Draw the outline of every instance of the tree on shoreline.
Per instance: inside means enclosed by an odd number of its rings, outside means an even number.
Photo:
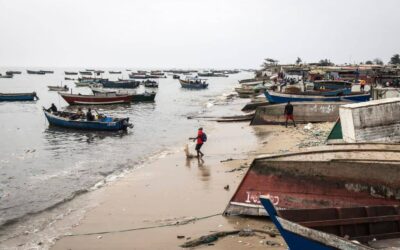
[[[302,62],[302,59],[299,57],[297,57],[297,59],[295,63],[298,65]]]
[[[328,59],[321,59],[318,64],[321,66],[332,66],[335,64],[333,63]]]
[[[373,60],[374,64],[379,65],[383,65],[384,64],[382,60],[380,58],[376,58]]]
[[[370,60],[368,60],[364,63],[367,65],[372,65],[374,63]]]
[[[392,56],[389,62],[391,64],[400,64],[400,55],[398,54],[396,54]]]
[[[261,67],[265,69],[266,68],[267,68],[272,65],[277,65],[279,61],[275,59],[270,58],[266,58],[261,66]]]

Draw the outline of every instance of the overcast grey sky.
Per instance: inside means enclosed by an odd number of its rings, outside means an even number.
[[[337,63],[350,62],[358,62],[379,57],[387,62],[392,54],[400,53],[400,0],[216,0],[22,0],[0,0],[0,66],[28,66],[137,67],[213,67],[224,68],[247,67],[258,67],[266,57],[276,58],[283,62],[294,62],[297,56],[308,62],[328,58]]]

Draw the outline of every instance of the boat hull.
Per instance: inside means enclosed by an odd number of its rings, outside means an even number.
[[[152,93],[150,94],[134,94],[132,98],[132,102],[153,102],[155,99],[156,93]]]
[[[129,118],[121,119],[117,121],[97,121],[75,120],[69,120],[68,118],[64,118],[56,116],[48,112],[44,111],[46,117],[50,125],[55,126],[74,129],[83,130],[109,131],[127,130],[129,123]]]
[[[290,101],[291,102],[335,102],[342,101],[361,102],[368,101],[370,98],[370,94],[349,95],[339,96],[328,96],[306,95],[301,95],[289,94],[279,93],[270,91],[266,91],[264,92],[265,96],[270,103],[286,103]]]
[[[36,97],[36,99],[38,99],[36,93],[34,92],[32,93],[20,93],[8,94],[4,94],[0,93],[0,101],[34,101]]]
[[[203,83],[199,84],[190,83],[187,81],[185,81],[181,79],[179,79],[180,83],[182,88],[195,89],[204,89],[208,87],[208,84],[207,83]]]
[[[62,94],[60,93],[64,100],[71,105],[99,105],[116,104],[129,103],[132,101],[133,95],[106,95],[108,94],[100,95],[80,95]]]
[[[321,150],[256,158],[250,167],[225,210],[225,214],[231,215],[241,214],[245,215],[262,216],[267,215],[262,207],[259,199],[259,195],[267,195],[274,201],[274,205],[280,209],[339,207],[350,207],[372,205],[385,205],[400,204],[400,183],[394,180],[400,178],[400,165],[397,160],[389,163],[387,159],[397,159],[400,155],[400,149],[392,148],[383,149],[372,147],[350,146],[346,147],[341,145],[334,149],[330,148]]]
[[[295,102],[291,104],[294,106],[294,118],[297,123],[332,122],[336,121],[339,114],[339,107],[344,103],[340,102],[301,102],[297,103]],[[251,126],[252,125],[279,124],[283,124],[287,121],[284,115],[285,104],[273,104],[271,105],[258,107],[254,116],[251,122]]]

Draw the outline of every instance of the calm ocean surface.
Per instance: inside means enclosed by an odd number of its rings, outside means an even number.
[[[189,116],[201,114],[214,115],[230,115],[237,114],[243,104],[243,100],[237,100],[237,105],[226,105],[226,95],[231,92],[240,79],[251,77],[250,73],[239,73],[226,78],[209,78],[209,88],[205,90],[186,90],[181,88],[179,82],[170,76],[159,80],[159,87],[155,102],[126,105],[104,106],[96,108],[98,112],[121,117],[130,117],[134,127],[126,132],[85,132],[49,127],[42,111],[42,106],[48,107],[52,102],[62,109],[68,108],[68,104],[55,92],[48,91],[47,85],[67,84],[76,93],[92,93],[88,87],[75,87],[74,81],[64,81],[64,70],[75,71],[84,69],[54,69],[54,74],[38,75],[28,75],[25,69],[16,69],[24,72],[20,75],[15,75],[13,79],[0,79],[0,92],[29,92],[36,91],[40,100],[33,102],[0,102],[0,225],[13,221],[32,213],[36,213],[72,198],[77,194],[90,188],[100,181],[111,175],[120,173],[121,171],[133,169],[150,157],[182,144],[187,138],[196,134],[196,129],[204,122],[186,118]],[[116,79],[122,75],[102,75],[111,79]],[[121,69],[123,78],[127,78],[129,72]],[[0,74],[12,68],[0,69]],[[142,86],[137,91],[143,91]]]

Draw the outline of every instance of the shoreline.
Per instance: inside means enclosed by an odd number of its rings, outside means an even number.
[[[141,169],[104,188],[102,194],[98,199],[99,205],[90,210],[79,223],[69,232],[73,235],[60,238],[51,249],[182,249],[178,246],[186,241],[217,231],[223,231],[246,228],[262,229],[275,227],[265,218],[225,217],[221,215],[246,171],[235,170],[243,166],[246,170],[256,154],[277,153],[287,149],[298,150],[298,145],[301,141],[310,139],[310,135],[306,133],[299,133],[303,128],[285,128],[281,126],[251,127],[246,123],[232,123],[230,124],[217,124],[208,134],[209,139],[204,148],[205,157],[203,164],[194,159],[187,161],[183,152],[176,152],[156,161]],[[244,237],[231,236],[220,239],[211,246],[200,246],[195,248],[222,249],[242,249],[246,246],[250,246],[254,249],[264,249],[266,244],[272,244],[271,249],[286,249],[282,238],[263,235],[257,235],[250,237]],[[324,124],[317,127],[330,127],[331,124]],[[200,221],[195,218],[211,217]],[[281,138],[280,143],[273,139],[277,137]],[[229,191],[223,188],[229,184]]]

